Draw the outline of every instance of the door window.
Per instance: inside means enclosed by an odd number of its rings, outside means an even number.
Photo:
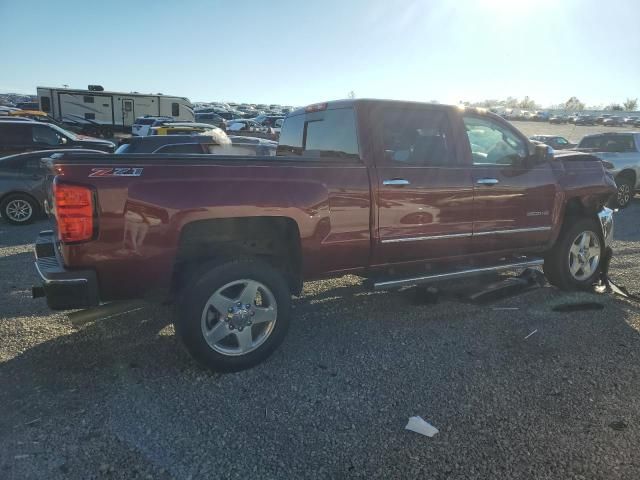
[[[508,128],[490,119],[471,116],[464,116],[463,120],[470,145],[474,165],[484,165],[521,166],[528,153],[528,149],[526,143],[512,131]]]
[[[124,102],[124,108],[125,112],[131,112],[133,109],[133,102],[129,100]]]
[[[175,102],[173,103],[172,104],[172,116],[177,117],[180,115],[179,103]]]
[[[34,143],[40,144],[44,144],[53,146],[58,145],[62,143],[62,137],[56,132],[52,129],[48,127],[40,125],[34,125],[32,131],[32,138]]]
[[[444,166],[452,164],[455,160],[448,142],[448,121],[445,112],[437,110],[423,110],[387,109],[383,114],[384,157],[386,161],[399,165],[404,164],[426,166]]]
[[[40,98],[41,104],[41,110],[45,112],[50,112],[51,110],[50,97],[46,96],[44,96]]]

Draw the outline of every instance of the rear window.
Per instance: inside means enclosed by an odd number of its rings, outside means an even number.
[[[582,139],[579,145],[580,148],[585,148],[594,149],[603,152],[615,152],[619,153],[626,152],[632,152],[636,151],[634,139],[632,135],[600,135],[598,136],[586,137]]]
[[[27,121],[25,125],[19,124],[0,123],[0,143],[4,144],[15,145],[30,144],[32,143],[31,132],[31,127]]]
[[[309,159],[320,158],[359,158],[359,152],[356,128],[355,115],[352,108],[344,108],[310,113],[287,117],[284,122],[277,151],[277,156],[290,155],[302,156]]]

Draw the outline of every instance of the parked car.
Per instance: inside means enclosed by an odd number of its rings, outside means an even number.
[[[77,135],[71,132],[52,124],[32,121],[1,121],[0,126],[0,155],[8,155],[30,151],[61,148],[86,148],[108,152],[114,152],[116,145],[111,141]]]
[[[554,115],[549,118],[549,123],[552,124],[565,124],[569,122],[569,117],[562,115],[557,114],[559,115]]]
[[[623,126],[624,124],[622,117],[618,116],[611,116],[603,120],[603,126]]]
[[[72,152],[94,154],[100,154],[105,153],[97,150],[75,149],[58,149],[21,153],[0,158],[0,216],[8,223],[18,225],[25,225],[31,223],[44,212],[44,202],[46,198],[46,179],[50,171],[42,165],[40,160],[59,153]]]
[[[227,131],[235,132],[244,131],[253,131],[262,132],[268,129],[259,123],[254,120],[246,119],[242,119],[240,120],[233,120],[227,123]]]
[[[595,123],[598,124],[603,124],[606,119],[611,117],[613,115],[611,114],[604,114],[597,117],[596,116]]]
[[[589,115],[581,115],[576,118],[574,123],[576,124],[574,125],[596,125],[596,120],[593,116]]]
[[[268,115],[264,114],[256,117],[254,121],[258,123],[264,127],[276,127],[276,121],[284,119],[284,115]]]
[[[208,113],[196,113],[195,117],[195,121],[199,123],[204,123],[212,125],[222,129],[226,129],[225,119],[217,113],[210,112]]]
[[[530,140],[538,141],[551,147],[555,150],[560,150],[572,148],[576,146],[576,144],[570,142],[565,138],[561,136],[547,135],[536,135],[530,137],[529,136]]]
[[[640,118],[640,117],[636,116],[628,116],[624,118],[623,121],[625,125],[634,125]]]
[[[614,176],[617,188],[616,196],[612,199],[611,206],[618,208],[624,208],[628,206],[633,197],[640,187],[640,133],[604,133],[585,136],[578,144],[577,149],[595,154],[604,161],[610,172]]]
[[[157,122],[170,121],[174,121],[173,117],[165,116],[146,116],[142,117],[137,117],[134,122],[131,128],[131,132],[133,136],[145,136],[150,134],[150,130]]]
[[[612,211],[603,206],[616,191],[614,182],[597,157],[579,152],[552,154],[549,146],[534,146],[524,135],[500,117],[480,110],[398,101],[346,100],[312,105],[293,112],[285,119],[276,157],[218,156],[210,163],[189,155],[151,155],[75,156],[51,161],[51,168],[65,171],[53,181],[56,233],[42,231],[36,242],[36,265],[43,284],[33,288],[34,296],[45,296],[52,309],[83,308],[114,300],[143,297],[150,293],[174,303],[176,331],[190,353],[211,370],[232,371],[251,367],[268,357],[283,340],[292,315],[290,295],[300,293],[304,281],[353,273],[366,277],[367,287],[380,290],[542,264],[549,282],[565,290],[588,288],[599,276],[599,268],[612,237]]]
[[[170,121],[156,122],[151,128],[150,135],[164,135],[187,134],[197,134],[205,132],[208,130],[214,130],[219,128],[215,126],[207,123],[186,122]]]
[[[259,156],[275,156],[277,150],[278,142],[262,138],[242,136],[228,136],[234,146],[247,146],[255,150],[255,154]]]
[[[549,119],[549,113],[547,112],[541,111],[537,111],[532,115],[531,119],[535,121],[548,121]]]
[[[156,135],[141,137],[132,137],[123,141],[116,151],[115,154],[164,153],[212,153],[208,147],[211,145],[222,145],[231,143],[224,131],[214,127],[209,129],[210,135],[192,134]]]

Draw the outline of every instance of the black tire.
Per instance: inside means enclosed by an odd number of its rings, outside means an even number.
[[[177,317],[174,322],[177,334],[181,339],[189,353],[199,362],[213,371],[228,372],[243,370],[254,366],[266,359],[283,341],[289,326],[291,295],[284,275],[267,263],[256,259],[244,258],[215,264],[203,273],[196,274],[178,296],[175,311]],[[213,294],[226,285],[235,282],[248,281],[258,282],[267,288],[275,301],[277,313],[273,328],[263,342],[253,350],[246,353],[232,355],[219,352],[209,345],[204,335],[205,308]],[[217,317],[212,330],[220,324],[221,329],[229,327],[218,310],[213,310]],[[261,333],[259,324],[248,327],[252,336],[258,331],[258,337]],[[228,334],[238,335],[242,328]],[[229,340],[228,336],[222,340]]]
[[[598,279],[602,261],[605,252],[604,241],[599,223],[595,219],[585,218],[570,218],[565,219],[566,225],[562,230],[554,246],[545,257],[543,269],[549,283],[563,290],[569,291],[589,289]],[[598,262],[591,273],[583,278],[576,278],[570,269],[570,251],[576,239],[584,232],[592,232],[599,242],[599,252],[593,252],[599,255]]]
[[[26,225],[31,223],[36,219],[39,214],[40,210],[39,206],[33,198],[27,195],[21,194],[11,194],[4,198],[0,205],[0,214],[6,222],[16,225]],[[24,212],[28,214],[23,218],[19,212]]]
[[[635,193],[635,186],[630,178],[624,176],[616,178],[617,193],[610,199],[610,207],[615,208],[622,209],[627,207],[631,202]]]

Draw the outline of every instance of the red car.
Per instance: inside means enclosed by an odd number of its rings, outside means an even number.
[[[318,104],[294,111],[285,118],[276,157],[195,155],[67,155],[49,165],[57,175],[53,183],[51,202],[58,229],[41,233],[36,243],[37,266],[43,285],[34,288],[35,296],[45,295],[52,309],[91,307],[105,301],[145,297],[174,302],[176,331],[194,357],[214,370],[229,371],[250,367],[266,358],[283,339],[291,318],[290,295],[300,293],[304,281],[353,273],[365,277],[368,288],[383,289],[542,264],[550,282],[565,290],[590,286],[596,277],[612,233],[612,215],[605,205],[617,187],[596,156],[575,152],[554,157],[547,145],[534,146],[524,135],[499,116],[479,110],[398,101],[352,100]]]

